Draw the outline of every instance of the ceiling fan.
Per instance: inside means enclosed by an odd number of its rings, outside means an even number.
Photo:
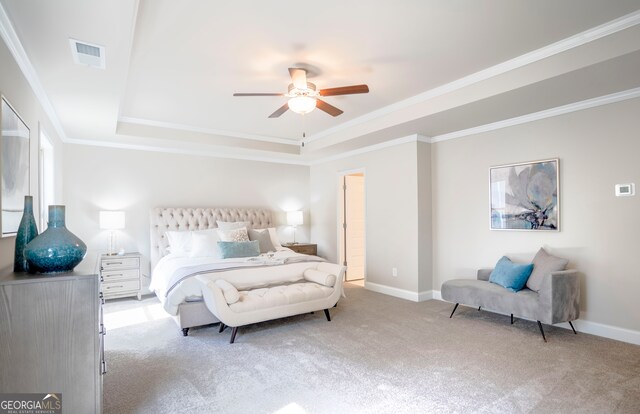
[[[310,112],[317,107],[321,110],[335,117],[343,113],[343,111],[335,107],[320,99],[319,97],[354,94],[364,93],[368,93],[370,88],[365,84],[348,86],[316,90],[316,85],[307,81],[307,70],[302,68],[288,68],[292,82],[288,87],[288,93],[234,93],[233,96],[284,96],[289,98],[288,102],[282,106],[269,116],[269,118],[277,118],[290,109],[294,112],[300,114],[305,114]]]

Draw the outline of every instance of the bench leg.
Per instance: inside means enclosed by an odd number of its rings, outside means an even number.
[[[452,312],[450,316],[451,319],[454,314],[459,304],[460,303],[456,303]]]
[[[513,325],[514,321],[513,314],[511,314],[511,325]]]
[[[327,319],[327,321],[331,321],[331,319],[330,314],[328,309],[324,309],[324,312]]]
[[[573,331],[573,333],[577,335],[577,333],[571,321],[568,321],[568,322],[570,325]]]
[[[186,336],[184,337],[188,336],[188,334],[189,328],[182,328],[182,332],[183,336]]]
[[[232,330],[232,332],[230,340],[230,344],[232,344],[234,343],[238,328],[239,327],[233,327]]]
[[[224,323],[220,322],[219,333],[221,333],[226,329],[226,325]]]
[[[481,311],[481,306],[479,306],[478,309],[478,311]]]
[[[537,321],[539,328],[543,338],[544,342],[547,342],[543,329],[542,325],[540,321]]]

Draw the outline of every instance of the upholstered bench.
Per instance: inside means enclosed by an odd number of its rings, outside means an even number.
[[[337,303],[342,293],[342,286],[345,268],[339,265],[326,263],[318,263],[317,267],[305,270],[300,281],[268,286],[262,286],[240,291],[231,283],[223,279],[208,282],[203,288],[203,295],[206,306],[221,322],[220,333],[228,326],[232,328],[230,343],[234,343],[238,327],[250,324],[306,313],[323,310],[328,321],[330,321],[329,309]]]

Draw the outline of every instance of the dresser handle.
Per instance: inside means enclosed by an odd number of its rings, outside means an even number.
[[[107,265],[105,266],[116,265],[121,265],[124,263],[120,262],[110,262],[105,264]]]
[[[107,286],[104,288],[108,289],[119,288],[123,288],[123,286],[121,285],[117,285],[119,286]]]

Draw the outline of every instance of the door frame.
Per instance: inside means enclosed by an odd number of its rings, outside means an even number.
[[[367,276],[367,266],[368,244],[367,234],[368,216],[367,212],[368,184],[367,176],[365,167],[358,168],[341,170],[336,173],[337,191],[336,196],[336,201],[338,201],[342,198],[344,193],[342,188],[344,176],[355,174],[362,174],[364,178],[364,215],[365,225],[363,230],[364,232],[364,244],[365,248],[364,261],[364,281],[366,286]],[[341,250],[341,241],[344,233],[343,232],[342,222],[340,220],[336,220],[337,250],[337,258],[340,259],[343,253]],[[343,203],[336,202],[336,218],[342,217],[344,210]],[[342,265],[343,261],[338,264]]]

